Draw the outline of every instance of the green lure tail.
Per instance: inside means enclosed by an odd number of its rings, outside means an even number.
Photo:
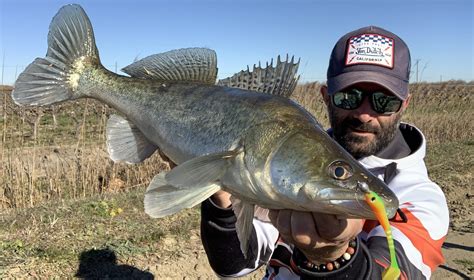
[[[383,272],[382,277],[383,280],[394,280],[399,278],[401,272],[397,262],[395,248],[391,229],[383,201],[375,192],[371,191],[365,195],[365,199],[368,204],[376,215],[377,219],[382,226],[385,232],[387,239],[390,255],[391,263],[389,267]]]

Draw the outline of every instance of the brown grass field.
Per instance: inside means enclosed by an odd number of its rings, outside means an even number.
[[[157,154],[138,165],[115,164],[108,157],[105,145],[105,123],[113,110],[93,100],[79,100],[43,108],[19,107],[13,104],[10,97],[11,88],[2,87],[0,106],[0,155],[2,164],[0,170],[0,278],[78,278],[217,279],[210,270],[199,238],[199,209],[191,209],[165,219],[153,220],[143,213],[143,194],[150,180],[161,170],[170,168]],[[444,249],[447,263],[434,274],[434,279],[467,279],[474,276],[473,212],[474,126],[474,82],[451,81],[442,83],[423,83],[411,85],[412,101],[402,120],[414,124],[424,132],[428,142],[426,161],[431,179],[439,184],[446,194],[451,216],[450,233]],[[328,127],[325,108],[319,93],[320,83],[310,83],[297,86],[292,98],[310,111],[324,127]],[[262,277],[261,271],[245,279],[257,279]]]

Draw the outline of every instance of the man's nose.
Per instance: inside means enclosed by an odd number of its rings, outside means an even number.
[[[361,105],[356,109],[354,111],[354,117],[358,119],[362,122],[364,123],[369,122],[377,116],[377,114],[372,108],[369,101],[369,97],[365,96],[363,100]]]

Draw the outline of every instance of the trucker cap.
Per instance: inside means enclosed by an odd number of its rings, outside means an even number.
[[[405,42],[396,35],[379,27],[373,26],[369,26],[350,32],[339,39],[332,51],[329,63],[327,74],[328,93],[333,94],[345,88],[357,83],[364,82],[370,82],[378,84],[386,88],[403,100],[406,100],[408,96],[408,87],[411,61],[409,50]]]

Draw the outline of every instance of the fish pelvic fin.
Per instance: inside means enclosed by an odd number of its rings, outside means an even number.
[[[26,68],[19,76],[12,92],[12,97],[15,103],[19,105],[47,105],[71,99],[82,97],[82,94],[78,93],[77,89],[81,76],[86,64],[90,64],[91,62],[100,64],[98,53],[95,42],[92,26],[89,19],[83,9],[78,5],[67,5],[62,7],[54,17],[50,25],[48,37],[48,50],[45,58],[37,58],[30,64]]]
[[[154,177],[145,194],[144,203],[145,212],[150,216],[154,218],[161,218],[176,213],[185,208],[191,208],[208,198],[222,188],[217,184],[211,184],[204,186],[197,186],[193,188],[189,188],[185,189],[176,187],[170,184],[165,178],[166,172],[162,172]]]
[[[276,66],[273,66],[273,58],[270,63],[271,64],[266,63],[266,67],[262,69],[260,62],[258,66],[254,65],[251,72],[247,66],[247,70],[243,70],[230,77],[218,81],[217,85],[236,88],[282,96],[289,98],[293,92],[299,79],[299,74],[297,77],[297,72],[300,61],[299,59],[295,64],[293,56],[290,61],[287,54],[285,61],[281,61],[280,56],[278,56]]]
[[[263,222],[271,222],[269,218],[269,209],[263,208],[259,206],[255,206],[255,212],[254,217],[259,220]]]
[[[132,164],[135,163],[140,163],[150,156],[156,151],[158,147],[149,141],[138,128],[137,126],[121,116],[116,115],[112,115],[107,122],[107,149],[111,158],[115,162],[121,162],[121,161]]]
[[[215,51],[205,48],[184,48],[153,55],[144,58],[129,65],[121,70],[133,77],[137,78],[158,80],[163,82],[170,81],[183,81],[201,83],[211,85],[216,84],[217,74],[217,59]]]
[[[248,256],[249,242],[253,228],[253,221],[255,210],[255,205],[246,202],[238,199],[231,195],[232,208],[237,218],[236,223],[236,230],[238,238],[240,242],[240,248],[245,258]]]

